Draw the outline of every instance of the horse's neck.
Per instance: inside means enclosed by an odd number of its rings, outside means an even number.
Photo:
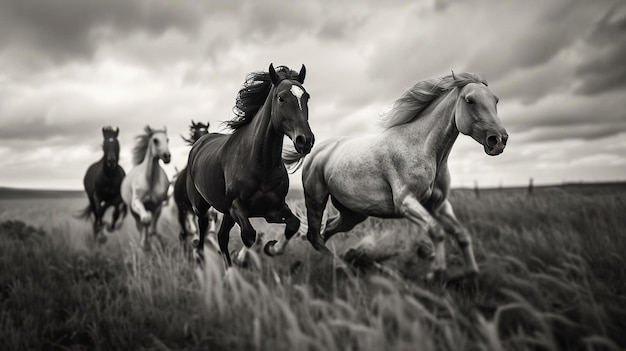
[[[115,168],[111,168],[107,167],[106,162],[106,154],[102,156],[102,157],[98,162],[100,163],[102,171],[101,176],[109,178],[108,177],[115,175]]]
[[[155,158],[151,151],[149,146],[147,151],[142,164],[145,170],[146,179],[150,189],[153,189],[157,180],[159,175],[160,167],[158,163],[158,159]]]
[[[440,97],[435,101],[417,118],[408,124],[407,130],[409,138],[419,138],[422,140],[416,140],[411,145],[423,145],[423,149],[434,156],[438,165],[445,162],[459,133],[455,121],[455,105],[458,91],[455,89],[450,92]]]
[[[274,91],[273,87],[266,99],[265,104],[261,107],[248,126],[242,127],[247,129],[241,133],[242,138],[241,142],[248,147],[250,151],[250,155],[253,162],[258,162],[264,169],[270,169],[278,166],[283,163],[281,158],[282,148],[282,143],[283,135],[275,130],[271,121],[271,101]]]

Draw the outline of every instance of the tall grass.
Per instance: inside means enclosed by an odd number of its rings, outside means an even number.
[[[293,240],[286,255],[276,258],[258,257],[261,266],[247,269],[232,268],[225,272],[220,258],[209,252],[203,270],[183,259],[170,225],[171,218],[166,216],[161,227],[166,237],[166,247],[145,253],[133,247],[135,234],[129,222],[102,247],[90,243],[89,225],[71,220],[69,208],[61,208],[51,217],[29,220],[43,231],[5,220],[37,217],[36,213],[20,212],[21,217],[9,213],[0,203],[0,259],[0,292],[1,299],[0,342],[4,349],[123,349],[308,350],[618,350],[626,347],[625,274],[623,253],[626,249],[623,193],[584,194],[536,187],[531,198],[523,191],[483,191],[477,199],[470,190],[453,192],[452,200],[457,214],[473,235],[481,275],[476,279],[434,285],[420,279],[426,265],[407,253],[386,262],[387,270],[351,271],[335,257],[318,254],[305,241]],[[417,231],[408,221],[368,220],[349,234],[339,235],[328,243],[339,253],[366,236],[380,236],[401,245]],[[448,241],[448,261],[454,271],[461,265],[460,252],[452,241]],[[281,236],[281,226],[261,226],[267,237]],[[235,232],[232,247],[240,245]]]

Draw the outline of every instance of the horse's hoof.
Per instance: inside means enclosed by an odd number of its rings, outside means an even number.
[[[360,270],[364,271],[368,270],[373,267],[374,261],[369,257],[361,251],[353,248],[349,248],[343,255],[343,259],[353,267]]]
[[[434,246],[433,248],[432,242],[422,242],[417,249],[417,254],[420,259],[423,259],[429,261],[433,261],[435,257]]]
[[[102,232],[99,236],[98,234],[97,241],[100,244],[104,244],[107,240],[107,238]]]
[[[203,251],[195,250],[194,251],[194,258],[196,262],[198,265],[202,266],[204,262],[204,255]]]
[[[272,257],[273,257],[277,254],[274,252],[272,252],[274,248],[274,247],[278,242],[275,240],[270,240],[264,245],[264,249],[263,250],[266,255]]]
[[[448,276],[446,270],[434,270],[436,271],[429,272],[426,277],[426,279],[429,283],[438,284],[443,284],[447,282],[448,278]]]
[[[319,235],[313,236],[308,236],[307,234],[307,238],[315,250],[325,252],[329,249],[325,246],[325,242],[321,235],[317,234]]]
[[[144,252],[145,251],[147,252],[151,250],[151,247],[148,241],[146,241],[140,245]]]

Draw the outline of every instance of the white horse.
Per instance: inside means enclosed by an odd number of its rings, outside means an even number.
[[[445,232],[453,235],[462,250],[468,274],[478,272],[469,234],[458,221],[448,200],[450,177],[447,162],[450,151],[459,133],[468,135],[482,145],[486,154],[494,156],[503,152],[508,136],[497,115],[497,98],[480,75],[471,73],[454,74],[445,77],[418,82],[398,99],[390,110],[381,120],[384,131],[375,137],[337,138],[320,142],[304,160],[303,181],[308,223],[307,238],[317,250],[325,247],[325,242],[337,233],[350,230],[369,216],[388,218],[406,217],[428,233],[434,245],[434,257],[428,277],[445,276],[446,265],[444,247]],[[320,233],[322,218],[329,196],[340,213],[336,216],[327,220],[323,237]],[[304,156],[284,150],[284,161],[299,167]],[[368,254],[375,260],[382,255],[376,253],[374,246]]]
[[[150,235],[157,236],[156,227],[163,203],[167,199],[170,183],[166,174],[159,164],[160,159],[166,164],[170,162],[171,155],[168,147],[169,140],[167,136],[166,129],[158,130],[145,126],[145,134],[137,136],[137,141],[133,151],[133,162],[135,166],[124,179],[121,185],[121,194],[124,201],[130,208],[140,235],[140,244],[145,250],[150,248],[148,240]]]

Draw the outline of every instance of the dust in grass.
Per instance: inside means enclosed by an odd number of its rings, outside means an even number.
[[[1,324],[3,344],[18,349],[50,346],[94,348],[249,349],[414,349],[418,344],[422,350],[497,349],[618,349],[626,345],[622,332],[624,280],[622,251],[626,248],[622,232],[626,220],[620,193],[585,194],[537,188],[530,198],[523,192],[488,192],[477,198],[471,193],[453,193],[452,200],[457,213],[472,233],[482,274],[477,280],[445,285],[424,283],[419,277],[417,263],[407,253],[386,262],[403,277],[346,271],[337,259],[314,252],[305,241],[293,240],[286,255],[273,259],[260,256],[260,269],[235,269],[224,275],[219,257],[198,273],[179,253],[171,214],[166,212],[160,227],[166,237],[165,249],[146,253],[133,249],[134,225],[129,221],[102,246],[89,247],[89,224],[74,221],[69,215],[83,203],[58,202],[43,212],[33,203],[14,213],[34,227],[25,232],[46,232],[37,239],[20,240],[0,232],[2,268],[0,283],[3,298]],[[337,236],[327,243],[340,254],[364,237],[375,236],[394,240],[417,233],[417,229],[408,222],[370,219],[350,233]],[[455,243],[447,242],[448,259],[453,269],[461,264]],[[280,226],[261,226],[268,240],[282,235]],[[15,219],[3,207],[0,219]],[[241,245],[234,230],[231,249]],[[303,206],[296,198],[293,205]]]

